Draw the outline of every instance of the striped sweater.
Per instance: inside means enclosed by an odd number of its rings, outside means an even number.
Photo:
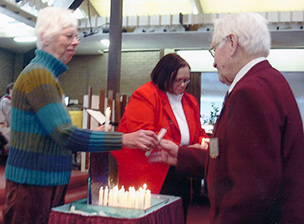
[[[59,75],[66,71],[69,68],[51,55],[41,50],[36,50],[36,56],[22,72],[17,79],[14,86],[12,98],[11,121],[11,143],[5,173],[7,179],[14,182],[24,184],[46,186],[53,186],[64,185],[69,182],[72,165],[72,152],[80,151],[89,152],[119,150],[122,146],[122,133],[114,132],[102,132],[79,129],[72,124],[69,114],[63,100],[63,91],[57,79]]]

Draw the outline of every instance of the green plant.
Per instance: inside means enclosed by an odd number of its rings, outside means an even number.
[[[217,107],[216,108],[215,103],[211,103],[212,110],[210,112],[210,116],[204,116],[203,114],[203,124],[215,124],[216,121],[219,115],[219,107]]]

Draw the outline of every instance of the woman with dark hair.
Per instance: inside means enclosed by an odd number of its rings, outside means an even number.
[[[171,53],[162,57],[153,70],[151,74],[151,81],[138,88],[132,95],[126,108],[118,128],[120,132],[127,133],[141,129],[152,130],[157,133],[164,127],[167,131],[164,138],[169,139],[179,145],[191,145],[200,142],[202,137],[208,137],[201,127],[200,120],[199,105],[195,97],[184,91],[190,81],[190,67],[188,63],[177,54]],[[175,167],[162,164],[149,163],[147,153],[138,150],[123,148],[121,152],[112,152],[118,162],[119,172],[119,185],[127,188],[130,186],[141,187],[145,182],[152,193],[173,195],[182,197],[185,215],[186,219],[187,208],[190,201],[190,180],[184,176],[180,177],[176,176]]]

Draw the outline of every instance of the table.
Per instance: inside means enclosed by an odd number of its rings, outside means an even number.
[[[86,204],[87,199],[83,199],[72,203],[53,208],[51,211],[48,224],[68,224],[72,223],[79,224],[83,223],[90,224],[143,224],[184,224],[184,217],[181,198],[179,197],[164,195],[156,195],[156,197],[160,197],[163,199],[161,203],[158,203],[150,208],[145,210],[140,210],[121,208],[106,207]],[[101,212],[108,216],[103,216],[97,215],[98,211],[103,211]],[[72,205],[76,210],[77,213],[70,211]]]

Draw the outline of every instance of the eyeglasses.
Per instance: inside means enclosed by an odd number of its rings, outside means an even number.
[[[190,79],[182,80],[184,79],[181,79],[173,81],[179,85],[181,85],[183,83],[185,85],[189,84],[190,83]]]
[[[68,33],[67,34],[63,34],[68,40],[72,42],[76,37],[77,42],[78,41],[80,41],[80,38],[78,34]]]
[[[212,56],[213,58],[215,54],[215,51],[218,46],[222,41],[226,41],[226,40],[228,36],[224,37],[221,41],[218,42],[212,47],[208,50]]]

